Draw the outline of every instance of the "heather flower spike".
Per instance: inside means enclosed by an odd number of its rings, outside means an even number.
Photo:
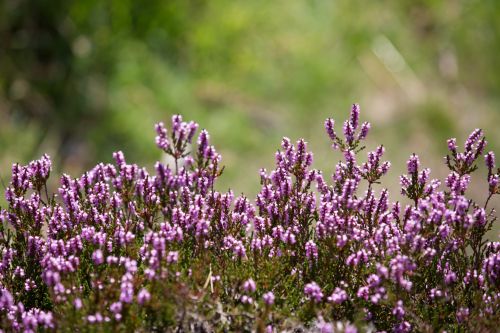
[[[486,233],[495,226],[495,211],[488,206],[500,192],[500,174],[493,152],[484,153],[487,143],[481,130],[474,130],[460,149],[456,139],[448,139],[446,163],[451,171],[443,180],[433,179],[416,154],[409,155],[405,174],[400,177],[401,192],[408,203],[382,186],[391,164],[384,160],[385,146],[380,145],[365,155],[360,154],[371,125],[360,120],[360,107],[355,103],[341,131],[335,131],[333,118],[325,121],[326,138],[342,153],[331,176],[312,167],[313,156],[305,140],[284,138],[270,170],[261,169],[254,179],[261,187],[255,199],[221,190],[217,182],[222,173],[221,159],[206,130],[198,131],[198,123],[184,121],[178,114],[172,117],[169,128],[162,123],[156,124],[156,144],[169,158],[169,163],[156,162],[153,171],[128,162],[121,150],[113,154],[114,163],[100,163],[77,178],[63,174],[53,194],[47,183],[52,174],[50,157],[46,155],[25,165],[13,164],[11,179],[5,191],[6,206],[0,209],[0,330],[8,332],[51,332],[67,326],[77,330],[108,331],[191,330],[206,327],[216,331],[290,331],[301,325],[320,332],[392,331],[493,331],[497,329],[500,309],[500,242],[487,240]],[[476,202],[466,195],[481,154],[485,161],[488,185],[487,202]]]

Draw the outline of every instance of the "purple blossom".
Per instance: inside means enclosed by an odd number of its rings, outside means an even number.
[[[409,174],[416,174],[418,171],[420,164],[419,158],[417,155],[413,154],[407,162],[407,169]]]
[[[448,148],[452,153],[456,153],[457,149],[456,138],[452,138],[448,140],[447,139]]]
[[[314,241],[311,240],[307,242],[305,246],[306,256],[308,259],[313,261],[317,260],[318,256],[318,250],[316,245]]]
[[[140,290],[137,295],[137,301],[140,305],[144,305],[146,303],[151,299],[151,295],[148,291],[148,290],[144,288]]]
[[[266,293],[263,296],[264,303],[269,306],[274,304],[275,298],[274,293],[270,291]]]
[[[335,142],[337,136],[334,129],[335,122],[333,119],[329,118],[325,120],[325,125],[324,123],[325,129],[326,131],[331,140]]]
[[[345,290],[342,289],[338,287],[336,287],[333,293],[327,299],[328,301],[336,304],[340,304],[348,300],[348,296]]]
[[[250,278],[244,282],[242,287],[244,291],[250,293],[255,292],[256,288],[256,284],[254,280]]]
[[[353,104],[351,110],[350,118],[350,122],[354,130],[356,130],[358,126],[359,122],[360,108],[359,104]]]
[[[322,298],[323,298],[323,294],[320,287],[314,282],[313,282],[306,284],[304,288],[304,293],[307,298],[317,303],[321,302]]]
[[[484,153],[486,142],[482,130],[476,130],[468,137],[461,152],[453,138],[448,141],[450,155],[445,158],[450,172],[443,180],[432,179],[430,169],[421,166],[418,156],[413,154],[407,162],[407,174],[400,176],[401,192],[412,202],[401,201],[380,184],[391,163],[383,160],[385,146],[379,146],[363,158],[359,153],[370,128],[370,123],[359,123],[359,105],[353,105],[349,119],[344,122],[343,133],[335,133],[333,119],[327,119],[324,125],[328,136],[342,153],[331,176],[312,168],[313,156],[303,139],[293,141],[284,137],[271,170],[261,169],[258,176],[261,188],[254,202],[243,195],[236,197],[232,191],[220,191],[217,181],[222,172],[221,157],[210,143],[208,132],[203,129],[194,143],[198,125],[173,115],[169,131],[162,123],[156,125],[156,143],[173,161],[166,164],[157,162],[152,173],[136,164],[129,164],[121,150],[113,154],[114,164],[100,163],[77,179],[64,174],[54,195],[45,194],[52,163],[47,155],[25,165],[13,164],[11,179],[5,191],[7,206],[0,210],[0,330],[12,331],[50,330],[71,324],[65,311],[77,311],[83,325],[92,323],[98,331],[109,321],[134,324],[140,330],[150,324],[144,317],[130,313],[137,305],[145,306],[141,313],[174,311],[172,318],[181,318],[178,303],[191,314],[193,304],[200,308],[231,310],[231,302],[242,303],[246,310],[259,307],[256,296],[266,305],[260,315],[279,329],[282,318],[299,314],[313,321],[311,307],[329,318],[317,318],[322,330],[355,330],[354,326],[326,321],[345,313],[379,326],[378,320],[392,313],[391,328],[398,333],[425,328],[438,331],[456,329],[471,321],[480,323],[494,321],[500,302],[500,242],[487,242],[486,232],[493,227],[496,212],[487,206],[500,192],[500,171],[496,169],[494,152],[485,155],[488,189],[485,203],[473,201],[466,192],[473,183],[477,159]],[[312,279],[303,289],[305,301],[297,299],[295,288]],[[419,300],[451,303],[451,307],[436,307]],[[255,281],[259,281],[259,287],[272,291],[259,294]],[[281,301],[275,305],[275,292]],[[49,306],[57,316],[44,309]]]
[[[104,257],[102,251],[99,249],[98,249],[94,251],[92,255],[92,259],[95,264],[98,265],[102,264],[104,261]]]
[[[170,145],[170,143],[167,137],[167,131],[162,122],[156,124],[155,127],[157,134],[156,139],[156,143],[159,148],[163,150],[167,151]]]
[[[398,300],[396,304],[396,305],[392,311],[392,313],[396,318],[399,321],[403,320],[403,319],[405,315],[405,310],[403,306],[403,301],[399,300]]]
[[[489,153],[485,155],[485,162],[489,172],[490,175],[495,168],[495,155],[493,152],[489,152]]]

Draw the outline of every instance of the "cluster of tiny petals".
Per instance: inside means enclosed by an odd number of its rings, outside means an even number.
[[[496,194],[500,194],[500,185],[499,187],[500,179],[500,168],[497,169],[495,161],[495,154],[492,152],[488,152],[485,156],[485,163],[488,170],[488,182],[490,195]]]
[[[155,127],[157,134],[156,139],[156,143],[159,148],[163,150],[167,150],[170,144],[170,143],[167,137],[167,131],[163,123],[164,122],[160,122],[155,125]]]
[[[317,303],[321,302],[323,298],[323,294],[321,289],[317,283],[316,282],[313,282],[306,284],[304,288],[304,293],[307,298]]]
[[[338,287],[336,287],[334,291],[327,299],[330,302],[338,304],[342,303],[348,300],[348,295],[346,291]]]
[[[209,134],[195,123],[183,121],[180,115],[173,116],[169,130],[161,123],[156,124],[156,144],[172,161],[168,163],[156,163],[153,172],[129,163],[121,151],[113,154],[114,164],[99,164],[78,178],[63,175],[56,193],[49,196],[46,184],[51,172],[51,160],[45,155],[25,166],[17,164],[12,165],[12,178],[5,191],[8,207],[0,210],[0,224],[9,228],[0,228],[0,328],[9,331],[53,330],[63,318],[50,312],[67,304],[83,324],[95,326],[117,324],[137,312],[148,313],[164,301],[166,294],[189,293],[189,284],[195,281],[193,299],[204,293],[214,298],[222,296],[249,311],[264,306],[265,311],[274,311],[290,300],[295,300],[291,307],[346,309],[365,309],[368,322],[381,314],[389,319],[393,332],[417,331],[420,323],[411,316],[418,309],[409,296],[418,294],[437,306],[441,302],[453,302],[448,319],[464,326],[473,315],[488,319],[500,310],[500,242],[485,242],[483,237],[496,218],[488,203],[499,191],[500,170],[496,168],[494,152],[484,155],[488,176],[489,195],[486,204],[477,204],[465,196],[477,161],[483,154],[486,143],[482,130],[475,130],[467,139],[461,152],[454,138],[447,141],[450,154],[446,159],[450,172],[443,182],[431,178],[430,169],[422,167],[418,155],[412,153],[407,162],[407,173],[400,177],[401,191],[410,202],[393,202],[388,190],[377,186],[390,167],[390,162],[382,160],[386,149],[380,145],[363,157],[359,153],[370,129],[370,123],[361,123],[359,105],[354,104],[340,134],[335,131],[333,118],[325,121],[326,134],[343,155],[330,178],[312,167],[313,157],[305,140],[283,139],[272,169],[260,171],[260,190],[254,201],[242,195],[237,197],[232,191],[220,192],[216,183],[222,172],[221,157],[211,144]],[[461,283],[481,298],[454,297],[462,291]],[[323,321],[325,331],[334,327]],[[292,291],[283,283],[294,283]]]
[[[325,124],[324,125],[327,133],[331,140],[333,141],[336,139],[337,135],[334,130],[335,122],[333,119],[329,118],[325,120]]]
[[[246,280],[243,284],[243,290],[246,292],[251,293],[256,291],[256,284],[254,280],[250,278],[251,279]]]
[[[385,153],[385,149],[383,146],[379,146],[376,150],[368,153],[368,157],[367,162],[363,163],[361,167],[361,176],[370,182],[373,183],[379,180],[382,176],[386,175],[389,170],[391,166],[391,162],[387,161],[382,162],[381,159]]]
[[[306,243],[306,245],[305,250],[307,259],[315,261],[318,257],[318,250],[316,245],[314,241],[310,240]]]
[[[409,174],[414,174],[418,172],[420,165],[420,161],[418,156],[414,154],[409,158],[409,159],[407,162],[407,169]]]
[[[273,292],[270,291],[266,293],[263,296],[264,303],[269,306],[274,304],[275,300],[275,296]]]
[[[448,140],[448,148],[451,154],[446,157],[446,163],[451,170],[457,172],[461,175],[467,174],[472,172],[478,167],[474,164],[478,158],[483,152],[487,143],[482,130],[480,129],[475,129],[468,137],[464,144],[464,151],[459,153],[456,139],[452,139]]]
[[[342,140],[337,134],[334,129],[335,123],[333,119],[329,118],[325,121],[324,126],[327,133],[329,137],[333,142],[332,146],[335,150],[339,148],[343,150],[347,149],[350,150],[356,148],[361,141],[365,140],[368,135],[369,131],[371,127],[370,123],[364,122],[359,126],[360,106],[357,104],[353,104],[351,110],[349,119],[344,122],[343,127],[343,132],[345,140]]]

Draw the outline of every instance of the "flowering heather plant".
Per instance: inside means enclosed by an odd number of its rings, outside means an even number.
[[[0,331],[199,331],[246,331],[271,332],[301,328],[319,332],[349,332],[379,330],[400,332],[419,331],[481,331],[498,329],[500,308],[500,243],[487,241],[485,235],[496,219],[495,212],[487,206],[494,196],[500,193],[499,174],[492,151],[485,155],[488,185],[485,204],[476,203],[465,195],[472,176],[483,157],[486,141],[481,130],[474,130],[460,150],[454,138],[448,141],[449,154],[445,159],[450,172],[443,182],[431,178],[430,170],[422,167],[418,156],[412,153],[407,163],[407,173],[400,177],[401,193],[408,204],[390,200],[388,189],[381,188],[381,179],[390,168],[390,163],[383,160],[384,146],[379,146],[364,159],[360,156],[371,125],[359,121],[359,105],[354,105],[339,134],[332,119],[326,119],[325,128],[334,148],[342,152],[343,160],[338,163],[332,176],[325,179],[322,172],[311,168],[313,157],[304,140],[283,139],[274,170],[260,172],[261,189],[254,202],[246,197],[215,190],[214,185],[222,173],[221,157],[211,144],[205,129],[196,136],[198,125],[174,115],[169,131],[162,123],[156,124],[157,146],[173,159],[171,165],[156,162],[154,174],[126,160],[122,152],[114,153],[115,164],[99,164],[78,178],[62,175],[57,193],[48,193],[47,181],[51,173],[51,161],[47,155],[25,166],[13,164],[11,182],[5,191],[8,206],[0,210]]]

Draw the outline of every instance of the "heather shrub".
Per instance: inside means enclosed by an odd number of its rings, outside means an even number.
[[[500,169],[496,169],[494,153],[484,155],[486,140],[481,130],[474,130],[460,149],[454,139],[448,140],[449,155],[444,159],[451,173],[442,181],[431,178],[431,170],[421,167],[418,155],[412,154],[407,163],[407,173],[400,177],[401,193],[391,195],[383,186],[383,178],[391,164],[383,159],[384,147],[380,146],[362,157],[370,124],[359,122],[359,106],[353,105],[350,118],[343,123],[341,136],[337,133],[332,118],[325,121],[326,134],[343,157],[330,178],[312,167],[313,156],[304,140],[293,142],[285,137],[275,157],[275,169],[260,171],[261,189],[255,200],[234,193],[217,191],[214,185],[223,172],[221,157],[210,143],[207,131],[198,132],[198,124],[173,116],[170,131],[161,123],[156,125],[156,145],[170,157],[170,163],[157,162],[153,173],[127,161],[121,151],[114,154],[115,164],[99,164],[78,178],[62,175],[57,193],[50,193],[46,185],[51,172],[51,158],[45,156],[24,166],[13,164],[11,181],[4,192],[8,205],[0,211],[0,326],[3,331],[176,331],[180,332],[245,331],[269,332],[282,331],[354,332],[358,331],[479,331],[498,329],[500,305],[500,242],[489,242],[484,236],[496,220],[495,211],[487,206],[499,192]],[[477,203],[466,196],[471,176],[484,159],[488,173],[485,203]]]

